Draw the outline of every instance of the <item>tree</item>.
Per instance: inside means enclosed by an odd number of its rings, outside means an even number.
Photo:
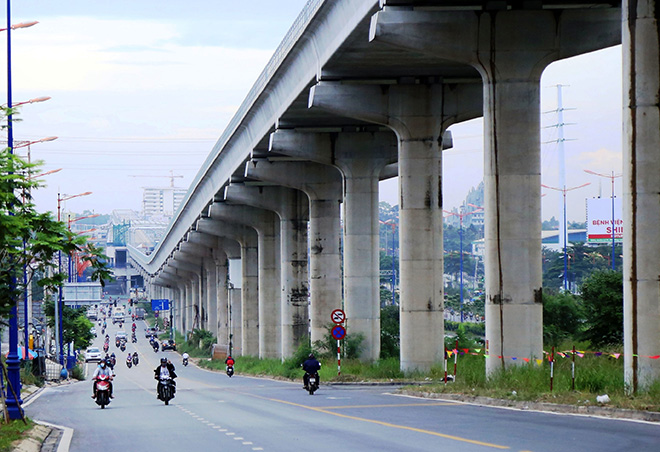
[[[623,343],[623,288],[622,273],[610,270],[593,272],[584,282],[581,287],[581,295],[583,302],[585,317],[585,327],[583,338],[589,340],[594,346],[598,346]]]
[[[387,306],[382,308],[380,321],[381,327],[381,347],[380,358],[400,357],[400,312],[398,306]]]
[[[12,153],[9,147],[0,152],[0,318],[6,319],[13,308],[35,276],[39,275],[38,285],[46,290],[53,291],[64,283],[67,275],[60,271],[54,259],[58,252],[69,254],[83,249],[94,270],[94,277],[102,282],[110,276],[105,262],[107,257],[102,254],[100,249],[90,244],[85,246],[86,239],[69,231],[64,223],[55,220],[50,212],[42,213],[37,212],[30,193],[43,185],[35,175],[41,163],[29,163]],[[15,114],[14,109],[10,110],[5,107],[0,107],[0,114],[3,120],[9,113]]]
[[[65,305],[62,310],[63,338],[63,343],[68,343],[73,342],[76,349],[82,349],[88,347],[93,340],[93,335],[90,330],[94,326],[86,316],[83,308],[75,309]],[[48,324],[51,328],[55,328],[54,315],[54,303],[51,299],[44,303],[44,312],[48,320]]]
[[[567,293],[551,294],[544,290],[543,295],[543,328],[544,344],[556,346],[563,340],[577,335],[580,330],[584,318],[581,307],[575,296]]]
[[[23,280],[23,271],[26,270],[29,284],[34,274],[51,275],[40,278],[39,286],[53,290],[64,281],[65,275],[58,271],[53,259],[58,252],[68,253],[77,250],[84,242],[84,238],[76,237],[68,231],[64,223],[54,220],[50,212],[44,213],[37,213],[29,192],[38,187],[40,182],[30,177],[36,166],[27,163],[6,149],[0,152],[0,316],[5,318],[20,297],[25,287]]]

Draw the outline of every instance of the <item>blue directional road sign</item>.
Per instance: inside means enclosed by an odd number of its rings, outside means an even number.
[[[169,299],[152,299],[151,302],[151,307],[153,311],[160,311],[169,310]]]

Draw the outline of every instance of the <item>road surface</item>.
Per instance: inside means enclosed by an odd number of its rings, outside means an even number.
[[[341,452],[346,451],[477,451],[500,450],[539,452],[550,451],[609,451],[660,452],[660,426],[648,423],[513,410],[394,395],[395,387],[324,386],[312,397],[302,390],[302,384],[240,376],[240,357],[236,365],[237,374],[231,379],[224,374],[181,365],[179,354],[169,351],[154,354],[143,335],[144,323],[138,322],[138,344],[129,344],[126,353],[118,353],[113,340],[117,326],[110,326],[111,350],[117,354],[115,400],[103,411],[91,399],[92,388],[90,380],[47,389],[25,409],[29,417],[74,429],[69,449],[75,452],[110,451],[281,451],[304,450]],[[153,370],[163,355],[172,360],[179,376],[176,398],[167,407],[156,398]],[[137,349],[140,356],[139,366],[128,369],[125,364],[126,354]],[[96,364],[88,364],[89,375]]]

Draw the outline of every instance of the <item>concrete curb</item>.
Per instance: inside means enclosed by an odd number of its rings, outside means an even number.
[[[12,451],[17,452],[40,452],[42,444],[51,433],[51,428],[35,423],[34,427],[27,432],[27,437],[19,441],[12,447]]]
[[[489,406],[520,410],[523,411],[535,411],[565,414],[612,418],[617,419],[660,423],[660,412],[641,411],[601,406],[580,406],[527,401],[516,401],[458,394],[434,393],[412,390],[402,390],[398,394],[413,396],[422,398],[439,399],[451,401],[456,401],[481,406]]]

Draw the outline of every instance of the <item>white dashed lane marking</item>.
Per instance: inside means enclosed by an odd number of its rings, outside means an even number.
[[[242,441],[242,444],[248,446],[253,445],[253,442],[249,441],[244,441],[245,438],[238,436],[234,436],[237,434],[234,432],[230,432],[226,429],[207,420],[191,411],[181,407],[182,406],[177,405],[178,408],[183,412],[189,415],[193,418],[210,427],[218,431],[223,433],[227,436],[233,437],[234,440],[238,441]],[[257,451],[265,450],[260,447],[252,447],[251,449]],[[224,401],[220,399],[219,403],[224,403]]]

